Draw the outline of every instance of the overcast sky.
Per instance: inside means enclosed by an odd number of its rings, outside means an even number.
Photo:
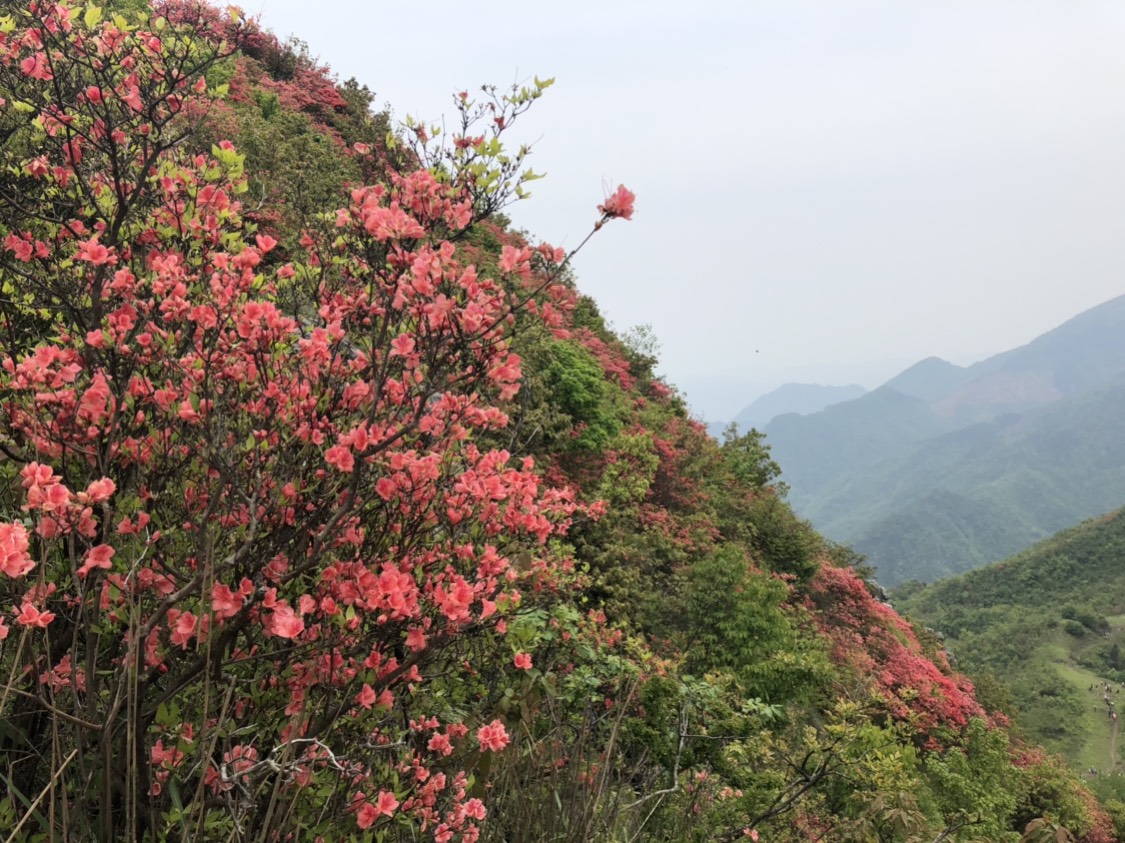
[[[532,185],[534,196],[510,211],[517,225],[554,244],[575,245],[586,234],[607,189],[623,183],[637,193],[636,218],[605,227],[576,261],[579,285],[619,329],[650,323],[661,343],[662,369],[702,417],[726,420],[760,393],[787,380],[873,386],[910,363],[933,354],[962,364],[1027,341],[1074,315],[1125,291],[1125,3],[1092,0],[926,1],[609,0],[371,3],[354,0],[245,0],[280,37],[295,33],[342,78],[357,77],[401,118],[409,114],[432,121],[452,112],[452,92],[553,76],[557,82],[523,119],[515,140],[536,142],[531,164],[549,177]]]

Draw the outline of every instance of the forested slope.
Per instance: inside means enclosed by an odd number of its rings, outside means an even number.
[[[393,132],[362,85],[336,82],[304,53],[230,11],[183,2],[94,6],[35,2],[0,16],[0,472],[0,606],[0,825],[12,840],[375,841],[923,841],[1116,840],[1111,821],[1088,790],[1055,759],[1014,737],[931,642],[872,594],[846,551],[825,541],[794,515],[775,484],[779,471],[757,433],[717,444],[657,376],[646,350],[616,338],[568,273],[569,254],[511,231],[500,213],[531,178],[524,149],[505,149],[505,134],[551,84],[461,93],[448,139],[415,122]],[[606,236],[634,215],[634,196],[623,187],[591,204],[591,234]]]
[[[911,583],[896,592],[895,605],[944,634],[960,668],[978,676],[993,677],[1008,686],[1008,706],[1029,736],[1063,753],[1077,770],[1099,769],[1096,785],[1102,794],[1117,801],[1116,813],[1124,812],[1125,780],[1120,771],[1116,720],[1109,717],[1121,702],[1125,663],[1120,652],[1125,639],[1125,580],[1120,562],[1125,555],[1125,514],[1118,511],[1060,533],[1004,561],[923,588]]]

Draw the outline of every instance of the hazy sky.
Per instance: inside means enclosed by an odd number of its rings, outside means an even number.
[[[727,419],[761,392],[787,380],[874,385],[916,359],[934,354],[961,363],[1023,343],[1077,313],[1125,291],[1125,3],[1090,0],[930,0],[926,2],[609,0],[371,3],[354,0],[246,0],[246,8],[281,36],[296,34],[343,79],[355,75],[401,118],[409,114],[432,121],[452,112],[453,91],[552,76],[558,81],[523,119],[515,140],[536,142],[531,164],[549,177],[532,185],[534,197],[510,210],[517,225],[554,244],[574,245],[586,234],[607,188],[624,183],[638,194],[635,219],[606,226],[576,261],[579,284],[618,328],[650,323],[661,343],[662,369],[707,419]]]

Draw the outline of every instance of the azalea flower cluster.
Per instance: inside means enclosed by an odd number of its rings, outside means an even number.
[[[852,569],[823,565],[817,573],[809,601],[810,607],[820,602],[833,607],[832,613],[820,612],[817,616],[828,640],[833,644],[833,656],[860,675],[870,678],[892,717],[908,723],[921,734],[929,735],[931,748],[941,749],[938,735],[944,732],[956,733],[974,717],[982,717],[985,713],[972,695],[972,685],[963,677],[953,674],[943,656],[927,657],[910,625],[887,605],[876,600]]]
[[[546,485],[532,462],[485,443],[508,423],[504,406],[520,389],[521,361],[506,335],[529,287],[549,289],[553,277],[525,256],[503,261],[496,279],[463,261],[454,240],[482,213],[472,182],[421,169],[352,189],[329,229],[307,231],[289,246],[244,224],[244,160],[226,140],[206,152],[188,150],[175,115],[204,113],[210,96],[203,72],[226,48],[208,48],[212,15],[178,14],[136,28],[65,3],[29,4],[0,39],[0,76],[24,99],[0,105],[0,120],[38,140],[34,154],[14,165],[43,189],[25,199],[35,209],[0,237],[3,279],[36,279],[27,296],[2,304],[5,325],[36,326],[5,337],[0,368],[0,436],[19,474],[22,518],[0,521],[0,573],[15,602],[13,617],[31,633],[20,699],[37,700],[40,686],[55,695],[36,722],[81,757],[108,746],[160,811],[170,792],[209,791],[241,819],[273,803],[259,794],[274,787],[315,815],[333,815],[319,799],[335,800],[361,830],[403,820],[446,840],[475,840],[487,805],[468,794],[472,753],[502,753],[511,740],[505,723],[485,710],[466,716],[443,710],[402,726],[438,668],[451,670],[461,640],[500,636],[526,597],[565,579],[568,566],[551,544],[581,511],[570,488]],[[58,788],[74,806],[132,797],[77,764],[59,769]],[[632,215],[632,195],[622,188],[599,209],[604,219]],[[531,671],[532,654],[519,651],[512,666]],[[214,682],[226,683],[216,708]],[[516,567],[517,551],[534,561]]]

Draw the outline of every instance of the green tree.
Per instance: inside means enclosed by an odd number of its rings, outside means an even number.
[[[689,669],[699,673],[715,669],[729,671],[741,682],[747,693],[773,703],[808,699],[818,684],[827,677],[827,663],[822,652],[798,635],[791,614],[783,607],[788,593],[784,583],[750,567],[744,549],[734,545],[723,545],[694,564],[690,572],[685,614],[689,621],[687,652]]]
[[[770,447],[765,441],[765,435],[756,429],[752,429],[743,435],[739,435],[737,425],[732,421],[723,432],[722,449],[726,464],[737,481],[744,486],[757,490],[763,489],[772,484],[781,474],[781,467],[770,455]],[[786,487],[779,483],[778,490],[784,497]]]
[[[1012,817],[1015,811],[1018,773],[1011,763],[1009,741],[1004,733],[989,726],[983,719],[975,718],[970,722],[960,746],[952,747],[942,753],[928,755],[923,765],[930,790],[943,821],[949,824],[965,824],[975,839],[1000,840],[1011,830]]]
[[[621,428],[612,405],[612,387],[607,383],[604,371],[592,354],[579,344],[569,341],[558,341],[550,345],[544,370],[544,379],[553,404],[569,416],[573,425],[581,431],[572,441],[572,447],[590,451],[605,449]]]

